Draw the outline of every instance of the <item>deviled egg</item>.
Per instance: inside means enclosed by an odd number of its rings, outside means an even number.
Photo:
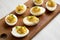
[[[37,5],[42,5],[44,0],[33,0],[34,4]]]
[[[28,16],[23,19],[23,23],[28,26],[32,26],[38,24],[39,22],[39,18],[38,18],[34,16]]]
[[[35,16],[40,16],[38,15],[44,14],[45,10],[45,8],[39,6],[35,6],[30,9],[30,13]]]
[[[12,28],[11,34],[14,36],[20,38],[18,37],[23,37],[27,35],[28,35],[29,31],[25,26],[16,26]]]
[[[46,2],[46,8],[50,11],[54,11],[56,9],[57,5],[54,0],[50,0]]]
[[[16,10],[16,13],[20,15],[24,13],[25,12],[27,8],[26,5],[22,4],[21,4],[17,6],[15,12]]]
[[[17,18],[14,14],[10,14],[6,16],[5,21],[8,25],[12,26],[16,24],[18,19]]]

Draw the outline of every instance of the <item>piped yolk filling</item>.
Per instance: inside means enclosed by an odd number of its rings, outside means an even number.
[[[18,5],[18,7],[16,7],[16,11],[18,12],[22,12],[24,10],[24,6],[22,5]]]
[[[38,21],[37,17],[33,16],[28,16],[27,19],[28,21],[33,22],[34,22],[34,23]]]
[[[25,29],[28,29],[24,26],[18,26],[17,25],[16,30],[19,34],[24,34],[28,31]]]
[[[55,6],[55,2],[51,1],[48,1],[48,6],[50,7],[54,7]]]
[[[12,23],[16,22],[16,19],[13,14],[10,14],[7,18],[7,22]]]
[[[40,8],[37,7],[39,6],[35,6],[32,10],[33,13],[37,13],[40,12]]]

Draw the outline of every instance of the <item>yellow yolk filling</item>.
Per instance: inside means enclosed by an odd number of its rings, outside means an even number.
[[[32,10],[33,13],[37,13],[40,12],[40,8],[37,7],[39,6],[35,6]]]
[[[34,16],[28,16],[27,19],[28,21],[33,22],[37,22],[38,20],[38,18]]]
[[[17,20],[16,19],[13,14],[10,14],[7,18],[7,22],[12,23],[13,23]]]
[[[48,6],[53,7],[55,6],[55,2],[54,2],[50,0],[49,2],[48,0]]]
[[[34,1],[38,4],[42,3],[43,0],[36,0]]]
[[[22,5],[18,5],[18,7],[16,7],[16,12],[20,12],[24,10],[24,6]]]
[[[25,29],[28,29],[24,26],[17,26],[16,29],[19,34],[24,34],[28,31]]]

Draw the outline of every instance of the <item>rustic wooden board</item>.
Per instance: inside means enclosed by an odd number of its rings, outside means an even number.
[[[13,37],[11,34],[11,30],[13,26],[9,26],[6,24],[4,19],[6,18],[1,19],[0,22],[0,40],[32,40],[30,39],[34,36],[42,29],[55,17],[60,11],[60,5],[56,4],[58,5],[56,10],[53,12],[49,12],[51,11],[46,10],[45,14],[39,16],[37,17],[41,20],[40,21],[37,25],[29,27],[28,25],[27,27],[30,31],[30,32],[26,37],[20,38]],[[26,4],[27,8],[28,8],[26,12],[22,15],[18,15],[14,12],[16,11],[10,12],[14,14],[18,17],[18,21],[16,25],[14,26],[19,25],[24,25],[22,19],[26,16],[31,15],[29,10],[31,10],[29,9],[33,6],[35,6],[32,1],[33,0],[29,0]],[[44,5],[40,5],[44,7],[45,7],[45,4],[47,0],[45,0],[43,4]]]

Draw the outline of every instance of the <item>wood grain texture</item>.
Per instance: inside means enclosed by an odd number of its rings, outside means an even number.
[[[32,1],[33,0],[30,0],[24,4],[28,7],[27,8],[26,12],[22,15],[17,15],[15,11],[11,12],[11,13],[15,14],[18,18],[18,21],[16,25],[12,26],[8,26],[5,22],[5,18],[1,19],[0,22],[0,40],[31,40],[31,38],[32,38],[40,31],[53,19],[60,11],[60,5],[56,4],[58,5],[55,11],[51,12],[46,9],[46,10],[45,14],[39,16],[37,17],[41,20],[40,21],[37,25],[33,26],[30,27],[25,25],[30,31],[30,33],[26,36],[22,38],[18,38],[14,37],[11,35],[11,31],[12,27],[19,25],[22,26],[20,25],[24,25],[23,21],[21,20],[26,16],[31,15],[30,12],[30,8],[34,6],[35,6]],[[45,8],[46,8],[45,5],[45,4],[47,0],[44,0],[44,2],[41,6]],[[5,39],[4,36],[4,35],[1,37],[2,34],[6,34],[7,35]]]

